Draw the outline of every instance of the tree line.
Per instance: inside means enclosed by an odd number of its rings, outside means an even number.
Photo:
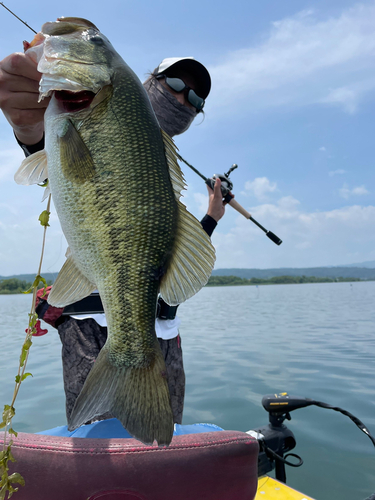
[[[278,276],[266,279],[256,278],[247,279],[234,276],[211,276],[206,286],[223,286],[256,285],[281,284],[321,283],[342,282],[355,282],[362,281],[358,278],[348,278],[344,277],[332,278],[327,278],[308,276]],[[26,280],[22,280],[15,278],[6,279],[0,280],[0,294],[18,294],[29,290],[32,285],[32,283]],[[47,281],[48,285],[52,284],[52,281]]]
[[[256,285],[279,284],[290,284],[313,283],[352,282],[362,281],[358,278],[340,277],[336,278],[307,276],[285,276],[277,276],[265,279],[257,278],[246,279],[235,276],[211,276],[206,286],[221,286]]]
[[[0,294],[19,294],[26,291],[30,289],[33,283],[26,280],[22,280],[15,278],[6,279],[0,280]],[[49,285],[53,283],[48,281],[47,281]],[[41,285],[39,288],[43,287]]]

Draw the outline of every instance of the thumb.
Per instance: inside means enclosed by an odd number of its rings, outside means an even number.
[[[217,177],[215,182],[214,189],[214,196],[222,198],[221,185],[222,184],[220,179],[218,178]]]

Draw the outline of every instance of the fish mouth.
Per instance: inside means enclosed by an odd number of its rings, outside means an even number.
[[[64,90],[55,90],[54,95],[56,99],[61,105],[66,112],[76,112],[80,111],[89,107],[94,99],[96,94],[94,92],[86,90],[77,92],[70,91]]]

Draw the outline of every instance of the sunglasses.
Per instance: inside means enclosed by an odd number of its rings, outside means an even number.
[[[168,77],[163,74],[156,76],[157,79],[164,78],[167,85],[174,91],[179,93],[187,90],[187,99],[190,104],[196,108],[198,112],[202,110],[205,104],[205,100],[197,95],[194,90],[187,86],[183,80],[179,78],[174,78]]]

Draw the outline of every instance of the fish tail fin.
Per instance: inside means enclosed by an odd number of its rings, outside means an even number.
[[[69,431],[73,430],[94,418],[108,411],[114,416],[120,420],[124,428],[133,436],[146,444],[151,444],[156,440],[159,446],[169,445],[172,439],[174,426],[164,360],[157,339],[155,345],[155,358],[149,367],[136,368],[132,367],[117,367],[110,361],[108,349],[104,346],[86,380],[83,388],[76,402],[69,420]]]

